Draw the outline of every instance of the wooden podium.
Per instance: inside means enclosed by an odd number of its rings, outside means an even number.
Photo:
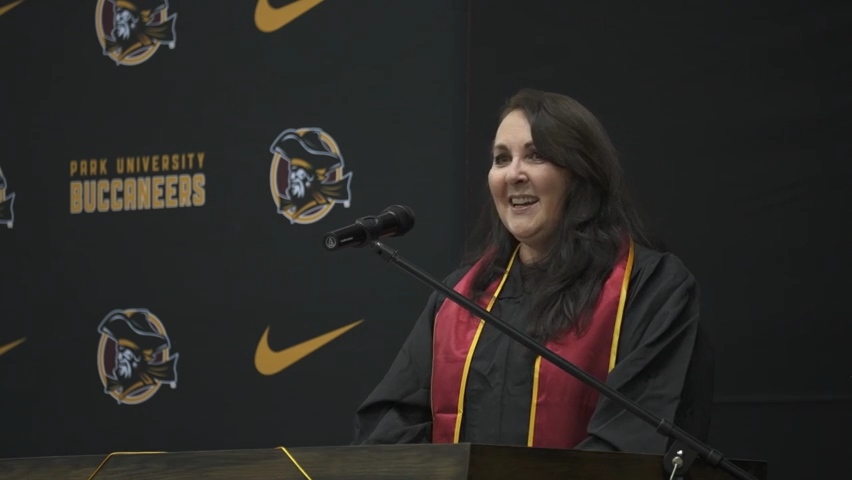
[[[55,480],[61,479],[100,480],[130,479],[139,480],[222,480],[229,479],[252,480],[414,480],[530,480],[545,479],[580,480],[667,480],[662,464],[662,456],[472,444],[408,445],[274,448],[265,449],[158,453],[154,452],[133,452],[96,455],[0,459],[0,479]],[[728,480],[732,478],[724,472],[712,468],[697,459],[690,470],[687,480]],[[767,465],[763,462],[747,461],[731,461],[760,480],[766,480]]]

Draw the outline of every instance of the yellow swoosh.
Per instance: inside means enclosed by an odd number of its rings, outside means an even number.
[[[5,345],[1,346],[0,347],[0,356],[1,356],[16,347],[20,344],[24,342],[26,339],[25,337]],[[0,12],[1,15],[3,13],[1,12]]]
[[[255,354],[255,366],[259,373],[267,376],[277,374],[328,343],[359,324],[364,320],[360,320],[351,324],[327,333],[277,352],[271,350],[268,344],[268,335],[270,328],[266,328],[258,344]]]
[[[255,12],[255,22],[258,29],[263,32],[268,33],[273,32],[283,27],[316,6],[324,0],[298,0],[279,8],[275,8],[270,5],[268,0],[258,0]]]
[[[23,2],[25,0],[17,0],[17,1],[2,7],[0,7],[0,16],[1,16],[14,8]]]

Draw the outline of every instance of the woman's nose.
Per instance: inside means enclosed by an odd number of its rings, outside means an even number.
[[[508,170],[506,175],[506,179],[507,183],[518,183],[522,182],[526,180],[526,173],[520,160],[516,158],[512,160],[511,164],[509,165]]]

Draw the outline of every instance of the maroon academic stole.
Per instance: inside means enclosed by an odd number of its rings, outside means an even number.
[[[466,381],[473,353],[485,322],[471,314],[447,298],[437,313],[434,324],[431,394],[433,427],[432,443],[458,443],[463,412]],[[587,427],[595,408],[599,395],[595,390],[538,356],[532,373],[533,381],[528,440],[527,446],[550,448],[573,448],[587,437]],[[634,255],[634,246],[632,240],[606,281],[593,311],[591,320],[581,336],[572,333],[554,341],[547,342],[546,347],[604,383],[615,363],[621,322]],[[508,276],[517,255],[516,248],[502,278],[490,286],[485,297],[475,302],[490,312]],[[468,298],[474,273],[485,262],[481,259],[459,282],[454,289]]]

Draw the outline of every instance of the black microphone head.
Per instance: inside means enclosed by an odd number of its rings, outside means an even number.
[[[382,213],[390,213],[397,219],[399,226],[396,231],[392,236],[400,236],[405,234],[412,229],[415,223],[415,213],[410,207],[401,205],[393,205],[386,208]]]
[[[323,244],[326,249],[330,251],[338,248],[339,242],[336,235],[333,233],[326,233],[323,237]]]

